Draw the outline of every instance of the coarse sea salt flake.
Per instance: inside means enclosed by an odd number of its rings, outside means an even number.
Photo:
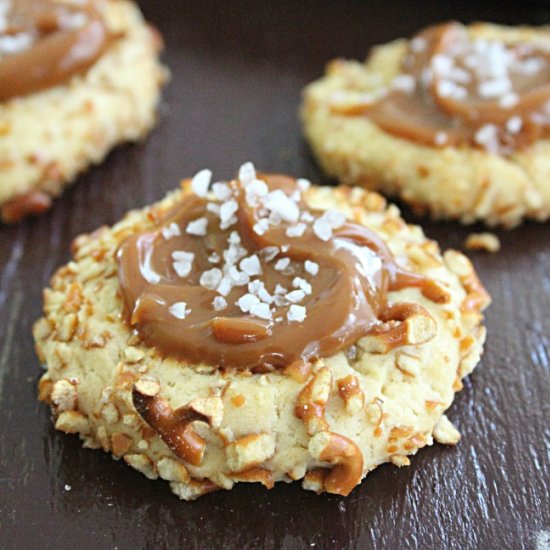
[[[287,314],[287,318],[289,322],[303,322],[306,317],[306,307],[293,304],[289,308]]]
[[[224,276],[216,290],[219,294],[223,296],[227,296],[230,293],[233,286],[230,277],[226,276]]]
[[[311,294],[312,290],[311,284],[303,278],[301,277],[295,277],[292,282],[292,284],[294,288],[298,288],[302,290],[307,294]]]
[[[285,269],[289,266],[290,262],[290,258],[280,258],[275,264],[274,269],[278,271],[281,271]]]
[[[193,192],[197,195],[201,197],[205,197],[207,195],[212,176],[212,171],[208,169],[203,169],[196,174],[192,179],[191,185]]]
[[[299,218],[300,212],[297,204],[280,189],[277,189],[269,193],[264,199],[263,204],[270,212],[286,222],[293,223],[297,222]]]
[[[217,296],[212,300],[212,305],[215,311],[220,311],[226,308],[228,304],[225,298],[221,296]]]
[[[267,231],[269,227],[269,223],[267,219],[260,219],[259,221],[254,224],[253,229],[256,234],[261,235],[259,236],[264,235]]]
[[[162,234],[164,238],[164,239],[168,240],[173,237],[180,236],[181,234],[180,228],[179,225],[174,222],[173,222],[168,225],[162,228]]]
[[[266,196],[269,190],[267,184],[263,180],[253,179],[246,187],[246,193],[260,197]]]
[[[332,236],[332,230],[331,226],[327,220],[322,218],[315,219],[313,226],[313,230],[316,236],[320,239],[324,241],[328,241]]]
[[[240,167],[238,177],[241,183],[245,186],[251,182],[256,178],[256,172],[254,166],[252,162],[246,162]]]
[[[507,120],[506,124],[506,128],[508,132],[512,134],[516,134],[521,131],[523,125],[523,121],[521,117],[519,116],[514,116]]]
[[[319,271],[319,264],[315,262],[308,260],[306,260],[304,266],[304,267],[306,271],[307,272],[313,276],[317,275]]]
[[[517,94],[513,93],[508,93],[504,95],[499,99],[498,103],[501,108],[508,109],[512,108],[516,105],[517,105],[519,101],[519,97]]]
[[[174,261],[191,262],[194,260],[195,254],[191,252],[189,252],[176,250],[172,252],[171,256]]]
[[[331,229],[337,229],[341,227],[345,224],[346,220],[346,216],[342,213],[338,211],[334,210],[328,210],[323,214],[322,218],[326,220],[330,225]]]
[[[212,190],[216,198],[221,201],[228,200],[231,195],[231,190],[227,184],[219,182],[217,182],[212,185]]]
[[[279,252],[279,248],[276,246],[269,246],[262,249],[261,254],[263,258],[266,262],[268,262],[272,260],[277,256]]]
[[[216,203],[210,202],[208,204],[207,202],[206,208],[208,211],[214,214],[219,216],[220,209],[220,205]]]
[[[286,298],[289,302],[296,303],[300,302],[304,299],[306,294],[303,290],[295,290],[286,294]]]
[[[262,302],[255,304],[250,308],[250,313],[255,316],[267,320],[272,319],[272,313],[268,304]]]
[[[445,145],[448,141],[448,134],[442,131],[437,131],[439,132],[436,132],[434,140],[435,144],[440,146]]]
[[[236,200],[230,199],[221,205],[220,210],[220,218],[222,222],[228,222],[238,210],[238,204]]]
[[[192,310],[187,310],[187,306],[186,302],[175,302],[169,307],[169,311],[171,315],[178,319],[184,319]]]
[[[241,270],[245,272],[247,275],[251,276],[258,275],[262,274],[262,270],[260,262],[259,257],[255,254],[241,260],[240,265]]]
[[[218,268],[214,268],[203,272],[198,283],[202,286],[210,290],[215,290],[219,285],[222,279],[222,271]]]
[[[250,312],[253,306],[260,303],[260,299],[252,294],[248,293],[240,297],[237,303],[238,307],[240,308],[242,312],[246,313]]]
[[[192,262],[190,261],[176,261],[173,263],[173,267],[176,273],[179,277],[187,277],[190,273],[192,269]]]
[[[487,146],[495,142],[498,136],[498,128],[493,124],[485,124],[477,131],[474,137],[475,142],[481,145]]]
[[[187,233],[192,235],[199,236],[205,236],[207,232],[208,221],[206,217],[202,217],[192,221],[188,223],[186,230]]]
[[[298,224],[291,226],[286,229],[286,235],[291,238],[298,237],[302,236],[304,233],[306,229],[306,227],[305,223],[298,223]]]

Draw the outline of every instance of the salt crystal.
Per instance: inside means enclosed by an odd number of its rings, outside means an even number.
[[[305,298],[306,293],[302,290],[295,290],[286,294],[286,299],[290,302],[297,303],[301,301]]]
[[[204,197],[207,195],[212,176],[212,171],[207,169],[203,169],[196,174],[193,178],[191,184],[192,189],[194,193],[200,197]]]
[[[297,225],[291,226],[286,229],[286,235],[291,238],[298,237],[302,236],[304,233],[306,229],[306,225],[303,223],[298,223]]]
[[[221,296],[217,296],[212,300],[212,305],[215,311],[220,311],[226,308],[228,304],[225,298]]]
[[[169,313],[173,316],[178,319],[184,319],[192,311],[187,309],[187,304],[184,302],[176,302],[169,307]]]
[[[512,85],[511,81],[507,78],[498,79],[490,80],[482,82],[478,85],[478,92],[481,97],[486,98],[491,98],[498,97],[510,92]]]
[[[272,313],[268,304],[262,302],[253,305],[250,309],[251,314],[262,319],[268,320],[272,319]]]
[[[228,200],[231,195],[231,190],[227,184],[219,182],[213,183],[212,190],[214,195],[218,200],[223,201]]]
[[[445,132],[439,131],[435,134],[435,136],[434,141],[436,145],[441,146],[447,143],[448,141],[448,136]]]
[[[307,294],[311,294],[312,290],[312,287],[310,283],[309,283],[304,279],[300,277],[295,277],[292,282],[292,284],[294,288],[298,288],[302,290]]]
[[[247,162],[240,167],[239,171],[238,178],[243,185],[246,186],[256,178],[256,172],[254,166],[251,162]]]
[[[328,241],[332,236],[332,229],[328,221],[322,218],[315,219],[313,226],[313,230],[316,236],[320,239],[324,241]]]
[[[242,312],[246,313],[250,312],[251,308],[255,305],[260,304],[260,299],[252,294],[248,293],[240,297],[237,303],[238,307],[240,308]]]
[[[230,277],[226,276],[224,276],[221,281],[217,289],[216,290],[220,295],[225,296],[226,296],[231,292],[233,285],[232,285]]]
[[[306,307],[293,304],[289,308],[287,314],[287,318],[289,322],[303,322],[306,317]]]
[[[279,253],[279,248],[276,246],[268,246],[270,247],[265,247],[260,253],[265,261],[268,262],[274,259]]]
[[[222,279],[222,271],[218,268],[214,268],[203,272],[198,283],[202,286],[210,290],[215,290],[219,285]]]
[[[236,231],[232,231],[229,236],[227,240],[230,244],[240,244],[241,242],[241,238],[238,232]]]
[[[269,190],[267,185],[264,181],[257,179],[253,179],[246,187],[246,193],[252,195],[259,196],[257,197],[262,197],[267,195]]]
[[[207,227],[208,221],[206,217],[202,217],[190,222],[187,226],[186,231],[189,234],[197,236],[205,236],[207,233]]]
[[[176,273],[179,277],[187,277],[190,273],[192,269],[192,262],[188,261],[176,261],[173,263],[173,267]]]
[[[493,124],[485,124],[477,131],[474,137],[475,142],[486,147],[492,147],[496,146],[496,141],[498,137],[498,128]]]
[[[300,212],[297,204],[281,190],[277,188],[277,190],[270,192],[265,198],[263,202],[264,206],[272,213],[283,220],[290,223],[294,223],[298,221]]]
[[[512,134],[516,134],[520,132],[522,128],[523,124],[523,119],[519,116],[514,116],[507,120],[506,124],[506,128],[508,132]]]
[[[316,276],[318,274],[319,270],[319,264],[315,262],[308,260],[306,260],[304,266],[306,271],[312,275],[312,276]]]
[[[234,199],[230,199],[221,205],[220,210],[220,218],[221,222],[220,226],[223,229],[228,227],[234,223],[233,220],[237,221],[234,215],[238,209],[238,202]]]
[[[168,225],[162,228],[162,234],[164,238],[164,239],[168,240],[173,237],[180,236],[181,234],[180,227],[174,222],[173,222]]]
[[[258,294],[257,294],[261,301],[266,303],[269,304],[273,303],[274,299],[265,288],[265,286],[263,286],[259,289]]]
[[[519,100],[519,96],[515,93],[511,92],[504,95],[500,98],[498,102],[500,107],[505,108],[503,109],[508,109],[512,108],[518,104]]]
[[[221,257],[220,256],[217,252],[213,252],[208,258],[208,261],[211,263],[218,263],[221,261]]]
[[[276,271],[281,271],[287,268],[290,263],[290,259],[288,258],[281,258],[276,262],[274,267]]]
[[[191,262],[194,260],[195,254],[191,252],[189,252],[176,250],[172,252],[171,256],[174,261]]]
[[[243,271],[239,271],[236,266],[231,266],[229,270],[229,276],[231,280],[235,286],[242,286],[247,285],[250,279],[249,275]]]
[[[252,255],[248,257],[241,260],[240,265],[241,270],[245,272],[247,275],[251,276],[258,275],[262,274],[262,270],[261,266],[260,261],[257,255]]]
[[[337,229],[341,227],[345,224],[346,220],[346,216],[342,213],[338,211],[332,210],[328,210],[323,214],[322,218],[326,220],[330,225],[331,229]]]
[[[208,211],[218,216],[219,216],[220,210],[220,205],[216,203],[210,202],[208,204],[207,202],[206,208]]]
[[[254,224],[253,229],[255,233],[261,236],[265,234],[267,231],[269,227],[269,223],[267,219],[260,219],[259,221]]]

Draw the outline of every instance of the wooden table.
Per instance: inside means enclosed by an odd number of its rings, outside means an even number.
[[[17,549],[52,548],[286,548],[543,548],[544,539],[550,543],[549,450],[550,225],[528,224],[511,232],[501,232],[502,252],[471,255],[495,302],[486,315],[489,336],[483,360],[449,412],[465,437],[456,449],[437,445],[419,452],[409,468],[379,467],[347,499],[304,492],[298,484],[279,484],[271,492],[254,485],[242,485],[230,492],[218,492],[191,503],[176,500],[163,481],[153,482],[102,452],[82,449],[77,437],[54,432],[47,407],[36,402],[36,384],[42,370],[32,348],[31,325],[41,312],[41,291],[55,268],[68,260],[70,242],[76,235],[116,221],[129,209],[158,200],[184,176],[209,166],[219,178],[231,176],[243,161],[252,160],[259,168],[304,176],[326,184],[302,139],[297,114],[302,86],[322,73],[324,63],[336,56],[362,58],[371,45],[411,34],[428,23],[449,19],[536,23],[550,22],[550,14],[544,3],[401,1],[370,2],[317,0],[263,2],[256,0],[209,1],[143,0],[144,12],[163,32],[167,45],[165,59],[174,76],[165,94],[157,129],[143,144],[119,148],[103,165],[86,175],[45,215],[13,227],[0,227],[0,547]],[[438,239],[444,247],[460,247],[470,230],[451,223],[422,222],[428,235]]]

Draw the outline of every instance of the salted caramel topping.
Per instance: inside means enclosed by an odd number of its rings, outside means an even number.
[[[6,101],[12,98],[26,95],[62,84],[73,76],[84,72],[97,61],[109,44],[111,37],[100,15],[94,7],[93,0],[85,0],[73,3],[48,0],[0,0],[0,101]]]
[[[201,171],[190,183],[194,193],[187,193],[156,229],[130,236],[121,244],[118,254],[120,283],[125,305],[127,322],[138,331],[145,343],[163,354],[177,357],[191,363],[264,372],[335,354],[376,329],[382,330],[388,314],[388,291],[406,286],[430,289],[430,281],[402,270],[396,263],[383,241],[366,227],[350,222],[338,211],[318,211],[308,208],[302,196],[309,183],[283,176],[256,174],[250,163],[240,169],[239,178],[227,183],[214,183],[209,193],[211,172]]]
[[[447,23],[424,30],[409,42],[408,51],[402,62],[401,72],[378,97],[343,109],[344,113],[350,115],[366,115],[384,130],[399,137],[434,147],[473,145],[494,153],[509,154],[515,150],[526,147],[539,138],[550,134],[550,50],[527,43],[506,43],[495,39],[471,38],[467,28],[458,23]]]

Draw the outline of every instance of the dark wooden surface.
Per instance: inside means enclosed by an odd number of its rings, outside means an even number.
[[[174,75],[166,92],[158,128],[144,144],[117,149],[103,165],[82,178],[46,215],[0,231],[0,548],[240,548],[523,548],[540,550],[550,538],[549,449],[550,225],[529,224],[501,235],[503,250],[497,255],[471,254],[495,302],[487,314],[489,336],[483,361],[454,403],[449,415],[465,435],[457,448],[434,447],[420,451],[408,469],[386,465],[373,472],[347,499],[304,492],[298,484],[280,485],[269,492],[260,487],[243,485],[230,492],[217,492],[190,504],[175,499],[164,482],[153,482],[102,452],[82,449],[78,438],[53,431],[48,409],[36,401],[36,384],[41,370],[32,348],[31,325],[41,312],[41,291],[55,268],[69,259],[69,244],[76,235],[116,221],[125,211],[159,199],[183,177],[203,167],[212,167],[217,177],[229,177],[243,161],[251,160],[263,169],[301,175],[325,183],[302,140],[297,115],[301,87],[321,74],[325,62],[336,56],[362,57],[371,45],[412,33],[423,25],[450,18],[518,23],[550,22],[544,3],[469,3],[426,0],[370,2],[311,0],[196,2],[176,0],[142,0],[145,13],[162,31],[168,44],[165,58]],[[447,247],[460,247],[469,230],[454,224],[423,223],[427,233]]]

